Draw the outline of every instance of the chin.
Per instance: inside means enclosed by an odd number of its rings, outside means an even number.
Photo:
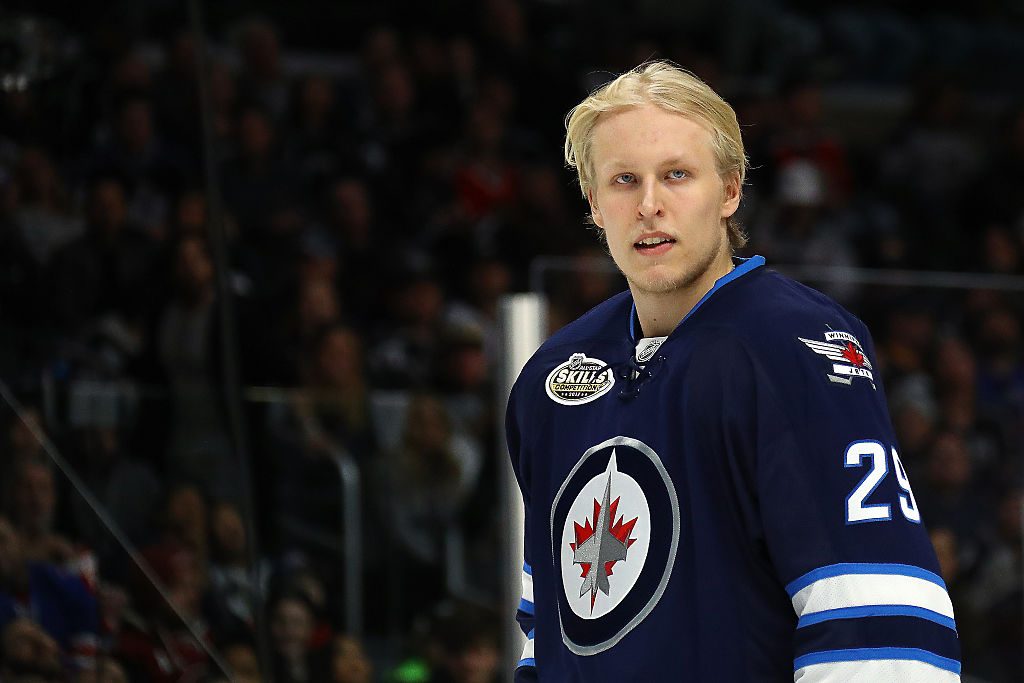
[[[679,271],[667,272],[659,267],[628,276],[627,279],[633,288],[646,293],[661,294],[672,292],[690,285],[696,279],[692,273]]]

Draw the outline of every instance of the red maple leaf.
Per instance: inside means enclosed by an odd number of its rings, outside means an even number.
[[[638,516],[624,523],[622,515],[616,521],[615,517],[618,505],[621,497],[617,497],[609,506],[609,518],[614,521],[607,530],[628,548],[637,540],[629,537],[638,520]],[[587,518],[583,527],[574,521],[574,528],[575,542],[569,542],[570,547],[574,552],[578,546],[588,540],[596,531],[598,516],[601,512],[601,504],[594,498],[594,524]],[[585,578],[591,567],[591,563],[581,563],[581,578]],[[605,562],[605,571],[610,577],[613,573],[612,568],[616,561]],[[592,603],[595,596],[592,595]]]
[[[851,342],[847,342],[846,346],[843,350],[842,354],[844,358],[857,367],[862,367],[865,363],[865,357]]]
[[[632,545],[636,539],[630,538],[630,535],[639,517],[635,517],[631,520],[624,523],[622,517],[615,521],[615,517],[620,497],[618,497],[610,505],[610,509],[609,518],[614,521],[608,531],[612,534],[628,547]]]

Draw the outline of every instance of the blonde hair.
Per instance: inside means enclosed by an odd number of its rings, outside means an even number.
[[[668,111],[682,114],[709,129],[718,172],[721,177],[737,174],[741,192],[748,165],[738,122],[733,108],[706,84],[693,74],[670,62],[657,60],[646,62],[623,74],[593,92],[570,111],[566,118],[565,160],[568,166],[576,169],[583,194],[586,198],[593,182],[592,137],[593,131],[603,114],[645,104],[653,104]],[[743,247],[747,240],[745,233],[734,217],[729,217],[726,222],[731,247],[735,250]]]

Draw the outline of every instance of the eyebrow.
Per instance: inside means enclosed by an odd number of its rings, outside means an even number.
[[[677,167],[688,167],[693,166],[694,160],[685,156],[681,156],[677,155],[667,159],[661,160],[656,164],[660,167],[666,167],[670,166]],[[634,165],[633,163],[619,159],[612,159],[602,164],[598,169],[609,168],[628,168]]]

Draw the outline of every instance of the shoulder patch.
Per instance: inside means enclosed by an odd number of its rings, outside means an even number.
[[[548,375],[545,381],[545,390],[550,399],[562,405],[577,405],[594,401],[610,391],[615,382],[614,373],[610,366],[602,360],[588,357],[582,353],[573,353],[567,361],[555,367]]]
[[[872,387],[877,389],[873,379],[873,367],[860,342],[854,335],[849,332],[830,330],[823,333],[824,340],[816,340],[799,337],[797,339],[817,354],[832,362],[831,372],[825,374],[831,382],[848,386],[852,384],[854,378],[863,378],[869,381]]]

